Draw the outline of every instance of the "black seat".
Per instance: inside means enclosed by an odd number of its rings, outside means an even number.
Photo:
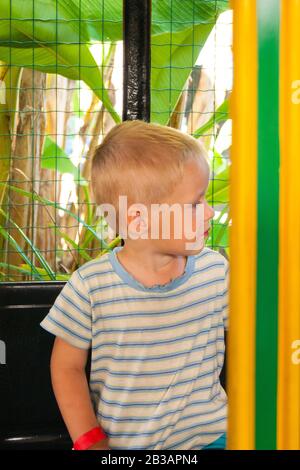
[[[46,315],[65,283],[61,282],[25,282],[23,283],[2,283],[0,287],[0,332],[1,348],[0,381],[0,449],[71,449],[72,445],[69,435],[62,419],[52,390],[49,365],[54,336],[43,330],[39,324]]]

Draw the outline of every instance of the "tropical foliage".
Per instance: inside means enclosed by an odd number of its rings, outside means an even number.
[[[103,239],[101,234],[105,228],[105,220],[97,216],[88,185],[90,159],[103,134],[122,119],[116,108],[118,92],[111,77],[117,62],[118,45],[122,40],[122,0],[36,0],[18,1],[2,0],[0,27],[0,156],[0,279],[12,281],[19,279],[64,280],[82,263],[102,254],[119,244],[120,239]],[[185,9],[180,0],[172,0],[172,12],[168,0],[154,0],[152,8],[151,59],[151,121],[181,127],[183,113],[189,113],[192,105],[187,106],[187,87],[198,56],[220,13],[228,7],[226,0],[185,1]],[[215,163],[208,197],[210,201],[216,201],[220,209],[213,232],[213,238],[208,241],[215,247],[227,248],[228,208],[228,161],[223,155],[212,154]],[[210,132],[217,133],[228,116],[228,106],[226,101],[192,134],[199,139]],[[62,198],[66,180],[72,189]],[[208,149],[211,143],[209,139],[205,141]]]

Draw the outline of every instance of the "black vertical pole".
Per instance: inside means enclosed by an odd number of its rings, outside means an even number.
[[[123,0],[123,30],[124,48],[123,97],[123,120],[130,120],[139,119],[150,122],[150,68],[151,12],[151,0]]]
[[[151,49],[151,0],[123,0],[123,39],[124,43],[123,56],[123,110],[122,117],[123,121],[139,119],[148,122],[150,121],[150,77],[151,57],[150,53]],[[125,241],[121,238],[121,247]]]

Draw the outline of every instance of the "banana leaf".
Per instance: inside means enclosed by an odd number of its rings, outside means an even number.
[[[153,14],[151,46],[151,59],[152,63],[151,78],[151,120],[163,124],[167,124],[171,114],[177,103],[188,78],[198,58],[199,54],[219,15],[228,8],[228,1],[183,1],[177,0],[172,2],[172,10],[169,1],[158,1],[153,2]]]
[[[2,0],[1,5],[0,36],[0,59],[10,65],[34,69],[49,73],[57,73],[76,80],[83,80],[95,93],[110,113],[116,122],[120,122],[120,117],[116,112],[111,102],[107,91],[104,86],[102,75],[99,67],[89,49],[90,40],[85,22],[80,20],[81,7],[86,1],[77,2],[56,0],[32,0],[20,1]]]
[[[57,73],[72,79],[84,81],[97,95],[116,122],[120,122],[120,117],[115,111],[105,88],[100,68],[101,64],[97,64],[90,50],[90,45],[100,41],[109,41],[114,42],[123,39],[122,11],[122,0],[30,0],[22,1],[1,0],[0,41],[0,59],[11,65],[39,70],[49,73]],[[152,59],[151,80],[151,120],[164,124],[168,122],[170,115],[178,100],[188,77],[209,34],[219,14],[228,8],[228,0],[185,1],[173,0],[171,9],[169,0],[153,0],[152,7],[151,55]]]

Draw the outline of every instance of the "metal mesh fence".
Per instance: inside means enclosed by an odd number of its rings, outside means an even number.
[[[77,267],[116,246],[121,241],[101,238],[101,229],[106,222],[96,214],[96,206],[92,201],[89,183],[91,158],[95,148],[114,125],[121,121],[123,97],[123,8],[121,0],[84,1],[36,0],[2,0],[0,20],[0,281],[49,280],[66,280]],[[200,139],[208,150],[212,172],[207,198],[216,211],[213,227],[207,245],[228,255],[228,175],[231,132],[227,101],[231,88],[232,73],[231,52],[231,13],[225,0],[182,1],[172,0],[156,1],[152,0],[151,50],[151,121],[175,127]]]

